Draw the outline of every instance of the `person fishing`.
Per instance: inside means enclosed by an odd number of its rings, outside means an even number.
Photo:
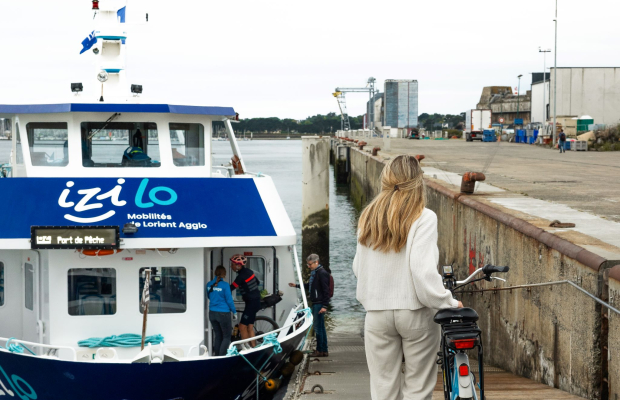
[[[246,339],[251,338],[254,334],[254,323],[256,318],[256,314],[260,311],[260,306],[261,297],[259,288],[260,282],[252,270],[245,267],[247,263],[247,258],[242,255],[238,254],[231,257],[230,262],[230,267],[237,275],[230,290],[239,289],[245,305],[239,325],[240,334],[242,339]],[[249,345],[256,347],[256,341],[252,340]]]
[[[225,281],[226,275],[226,269],[222,266],[218,266],[214,271],[216,278],[207,283],[207,296],[209,300],[209,320],[212,327],[213,337],[212,354],[215,356],[222,356],[226,354],[231,342],[232,331],[231,312],[233,321],[237,319],[237,313],[232,296],[230,285]]]

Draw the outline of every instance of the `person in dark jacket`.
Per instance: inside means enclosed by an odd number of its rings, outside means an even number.
[[[324,317],[330,301],[330,275],[319,262],[319,255],[312,254],[307,257],[307,264],[311,272],[309,282],[304,284],[304,288],[309,295],[309,299],[312,303],[312,308],[314,323],[314,329],[316,334],[317,346],[316,351],[309,356],[312,357],[328,357],[328,343]],[[300,288],[300,284],[289,283],[289,287],[295,287]]]
[[[225,281],[226,275],[226,270],[223,266],[219,266],[214,270],[216,278],[207,283],[207,295],[209,299],[209,320],[211,324],[213,333],[213,339],[212,354],[215,356],[221,356],[226,355],[227,350],[231,342],[232,331],[231,312],[233,321],[237,319],[237,313],[231,293],[230,285]]]
[[[246,267],[247,262],[247,258],[241,254],[237,254],[230,258],[230,265],[232,270],[238,274],[234,281],[231,290],[238,289],[245,304],[239,325],[240,334],[242,339],[247,339],[255,336],[254,325],[257,313],[259,312],[261,307],[260,282],[253,271]],[[252,339],[249,343],[252,347],[256,347],[256,341]]]
[[[559,145],[560,153],[565,153],[566,143],[566,134],[564,133],[562,128],[560,128],[559,135]]]

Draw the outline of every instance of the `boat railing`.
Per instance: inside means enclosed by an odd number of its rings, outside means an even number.
[[[299,309],[303,306],[303,302],[295,308],[295,312],[296,316],[299,312],[304,312],[304,316],[300,319],[296,319],[282,327],[272,331],[259,335],[249,338],[236,341],[230,344],[229,349],[232,349],[239,345],[242,347],[249,342],[258,340],[275,333],[279,333],[292,327],[293,331],[291,334],[295,333],[309,322],[311,324],[313,320],[312,313],[307,309]],[[248,352],[253,350],[257,350],[257,348],[251,348],[246,350]]]
[[[58,357],[58,350],[68,350],[72,356],[71,360],[76,362],[77,358],[77,353],[75,348],[68,346],[57,345],[53,345],[31,342],[13,338],[6,338],[0,337],[0,342],[3,342],[6,348],[9,341],[26,346],[29,346],[33,348],[40,348],[43,352],[43,348],[48,350],[44,354],[40,355],[35,354],[34,356],[39,356]],[[25,349],[24,354],[29,354],[27,349],[26,351]]]

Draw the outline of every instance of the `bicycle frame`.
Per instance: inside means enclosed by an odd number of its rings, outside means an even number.
[[[437,314],[435,322],[441,324],[441,340],[438,364],[442,366],[442,372],[444,392],[444,400],[469,399],[485,399],[484,392],[484,355],[480,328],[477,325],[478,316],[473,309],[449,309],[442,313],[441,309]],[[475,271],[464,281],[457,281],[455,277],[451,266],[444,266],[442,272],[445,287],[454,294],[464,286],[480,280],[503,279],[490,276],[495,272],[508,272],[508,267],[486,266]],[[476,379],[470,367],[469,359],[466,350],[478,350],[478,359],[479,381],[476,386]],[[482,278],[474,279],[481,273],[485,274]],[[480,398],[475,387],[478,386]]]

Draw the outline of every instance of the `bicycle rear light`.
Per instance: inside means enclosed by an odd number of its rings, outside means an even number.
[[[471,338],[473,339],[448,339],[448,343],[450,346],[459,350],[473,349],[476,345],[479,339],[475,338]]]
[[[459,367],[459,375],[462,376],[469,376],[469,366],[466,364],[461,364]]]

